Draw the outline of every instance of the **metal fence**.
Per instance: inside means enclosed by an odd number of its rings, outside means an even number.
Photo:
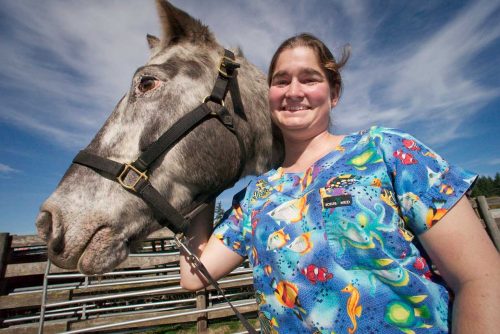
[[[233,313],[228,304],[211,287],[195,293],[182,289],[179,284],[180,279],[178,261],[179,253],[171,237],[149,239],[139,253],[131,254],[126,262],[115,271],[96,277],[61,270],[44,259],[45,251],[43,246],[37,245],[14,247],[10,252],[10,258],[20,261],[27,256],[42,257],[46,268],[42,276],[35,271],[40,269],[36,262],[26,263],[26,266],[34,265],[35,275],[41,278],[38,284],[28,286],[21,284],[9,288],[8,294],[0,297],[2,317],[2,327],[0,333],[42,333],[135,332],[139,330],[152,329],[171,324],[196,324],[198,332],[206,332],[209,320],[231,317]],[[253,293],[251,269],[246,263],[219,281],[227,296],[240,311],[256,317],[257,307]],[[13,277],[17,282],[33,280],[33,274],[28,270],[21,276]]]

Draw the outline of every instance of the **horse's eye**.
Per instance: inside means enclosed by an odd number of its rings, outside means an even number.
[[[157,87],[158,83],[158,81],[155,77],[149,76],[143,76],[140,80],[140,82],[137,88],[141,93],[145,93]]]

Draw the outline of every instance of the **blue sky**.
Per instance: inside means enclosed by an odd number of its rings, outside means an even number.
[[[311,32],[325,41],[337,55],[346,43],[352,44],[352,56],[344,72],[345,90],[338,107],[333,110],[333,132],[349,133],[375,124],[402,129],[414,135],[453,163],[490,177],[500,170],[500,37],[500,1],[332,1],[320,0],[289,1],[281,0],[261,1],[225,0],[209,1],[177,0],[172,2],[209,26],[222,44],[228,47],[240,46],[249,60],[264,70],[274,50],[282,40],[298,32]],[[74,155],[89,142],[128,87],[134,70],[146,62],[148,54],[146,34],[160,34],[153,1],[117,0],[100,1],[0,0],[0,231],[15,234],[35,234],[34,221],[40,205],[55,188]],[[219,197],[225,206],[230,202],[231,190]]]

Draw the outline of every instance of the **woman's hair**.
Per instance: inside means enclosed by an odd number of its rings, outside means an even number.
[[[307,47],[313,50],[317,57],[320,65],[324,71],[332,91],[339,97],[343,87],[342,80],[340,73],[341,68],[346,64],[350,56],[351,50],[350,45],[344,46],[342,50],[342,56],[339,62],[336,61],[332,53],[324,43],[316,37],[307,33],[303,33],[287,39],[280,45],[274,54],[269,67],[267,81],[269,86],[271,85],[273,72],[280,54],[287,49],[292,49],[296,47]]]

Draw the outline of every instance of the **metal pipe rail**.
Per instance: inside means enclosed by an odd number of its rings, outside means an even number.
[[[149,277],[119,278],[113,279],[106,279],[105,283],[95,283],[87,284],[84,282],[76,282],[56,284],[51,284],[47,287],[49,291],[59,291],[81,289],[91,287],[106,287],[112,285],[117,285],[141,283],[146,283],[152,281],[156,282],[171,279],[172,275],[168,277],[163,277],[159,276]],[[114,276],[118,275],[123,276],[128,272],[112,272],[115,274],[109,274],[109,273],[97,276],[87,276],[78,273],[70,274],[50,274],[46,277],[50,279],[56,279],[79,278],[85,279],[94,278],[101,282],[100,276]],[[179,271],[179,268],[166,268],[162,269],[129,271],[131,273],[136,275],[143,274],[155,274]],[[11,293],[11,295],[18,295],[42,291],[41,287],[30,288],[32,289],[25,289]]]
[[[71,307],[55,310],[45,310],[45,319],[69,316],[79,316],[87,314],[89,315],[94,314],[99,314],[99,317],[106,316],[105,312],[126,310],[128,309],[141,308],[141,311],[129,312],[119,314],[135,314],[149,312],[152,308],[156,311],[164,311],[176,308],[165,308],[161,309],[156,307],[160,306],[176,304],[196,302],[196,298],[185,298],[185,299],[162,301],[158,302],[152,302],[129,305],[95,308],[97,304],[86,304],[87,309],[84,311],[82,306]],[[4,320],[4,324],[12,324],[21,322],[39,320],[41,316],[35,316],[21,317],[13,319],[8,319]],[[229,298],[234,297],[247,296],[245,297],[253,296],[253,293],[249,292],[240,292],[236,293],[230,293],[225,295]],[[211,295],[207,298],[210,300],[223,300],[223,297],[219,295]]]
[[[73,312],[61,312],[56,314],[48,313],[44,315],[45,319],[65,317],[65,320],[77,320],[80,318],[77,316],[84,316],[89,311],[85,311],[81,311]],[[151,310],[146,309],[138,311],[130,312],[123,312],[119,315],[140,314],[147,313],[151,311]],[[159,312],[164,311],[169,311],[182,308],[179,306],[174,306],[172,307],[167,307],[155,309],[155,311]],[[116,316],[116,313],[112,314],[101,314],[93,318],[102,318]],[[23,318],[23,320],[31,320],[35,321],[40,319],[40,316],[32,316]],[[9,319],[3,322],[7,324],[12,324],[16,323],[15,319]],[[94,310],[94,314],[98,312],[98,310]]]
[[[124,271],[111,272],[100,275],[90,276],[85,275],[80,273],[68,274],[49,274],[47,278],[76,278],[95,277],[93,278],[111,276],[124,275],[153,274],[176,271],[180,271],[180,267],[173,267],[171,268],[147,269],[136,270]],[[252,272],[252,270],[248,268],[239,267],[234,270],[230,273],[233,274],[243,272]]]
[[[141,283],[160,282],[179,279],[181,275],[178,274],[167,277],[158,276],[152,277],[146,277],[142,278],[140,277],[117,279],[113,280],[109,279],[104,283],[93,283],[84,285],[84,281],[78,284],[72,283],[57,284],[48,286],[48,291],[59,291],[85,289],[91,287],[106,287],[116,285],[134,284]],[[155,274],[169,272],[175,272],[180,270],[178,266],[172,268],[154,269],[136,270],[117,272],[113,272],[104,274],[101,276],[111,276],[132,274],[136,275],[143,274]],[[79,278],[98,277],[96,276],[88,276],[77,273],[72,274],[50,274],[46,277],[50,279]],[[240,267],[237,268],[228,275],[234,275],[238,274],[251,273],[252,269]],[[38,288],[11,293],[11,295],[15,295],[24,294],[42,291],[44,289],[38,286]]]
[[[109,324],[71,331],[63,332],[65,334],[74,334],[79,333],[94,332],[98,331],[126,325],[138,324],[144,322],[166,319],[191,315],[204,313],[208,313],[221,310],[229,309],[231,307],[227,305],[213,307],[178,313],[146,318],[127,321]],[[248,306],[256,304],[255,300],[250,301],[245,301],[238,303],[233,304],[236,308],[239,307]]]
[[[142,278],[138,277],[131,279],[115,280],[111,280],[105,283],[98,283],[90,284],[84,287],[77,287],[77,289],[82,289],[92,287],[105,287],[117,285],[121,285],[142,283],[159,282],[176,281],[180,280],[180,274],[175,274],[168,277],[163,277],[159,276]],[[242,268],[243,269],[235,270],[228,275],[233,276],[239,274],[252,273],[252,269]],[[52,290],[49,288],[50,292]]]
[[[170,255],[168,256],[175,255],[179,255],[180,253],[177,249],[176,251],[168,252],[164,251],[160,252],[154,252],[132,253],[127,256],[130,257],[142,257],[146,256],[151,257],[159,256],[163,256]]]
[[[44,306],[47,308],[57,307],[69,305],[99,301],[110,299],[124,298],[129,297],[140,296],[165,293],[169,292],[182,290],[181,285],[177,286],[162,288],[155,289],[143,291],[114,294],[113,294],[88,298],[84,298],[76,300],[70,301],[59,302],[47,304]],[[231,283],[241,282],[248,281],[253,281],[253,277],[245,277],[241,278],[220,280],[218,284]]]

